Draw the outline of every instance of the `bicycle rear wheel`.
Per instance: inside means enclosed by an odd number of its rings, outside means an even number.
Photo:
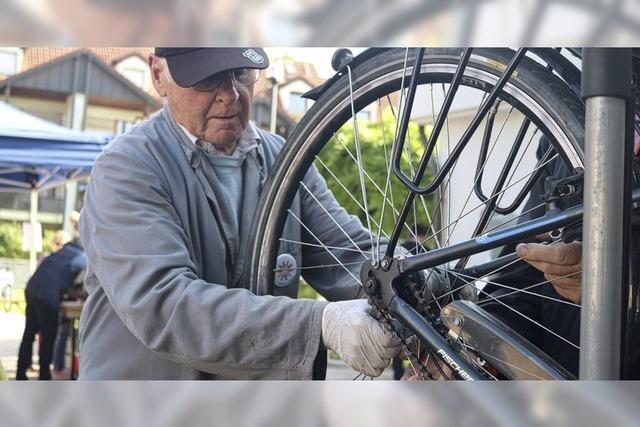
[[[341,254],[355,251],[366,257],[380,257],[380,242],[395,229],[401,205],[408,191],[395,177],[389,166],[393,137],[398,127],[399,108],[412,70],[413,49],[394,49],[383,51],[347,71],[322,95],[298,125],[285,145],[263,192],[254,227],[251,265],[252,290],[259,294],[278,293],[276,274],[283,270],[277,256],[287,253],[300,256],[303,262],[292,268],[312,282],[323,272],[347,271],[357,281],[363,259],[343,263]],[[401,226],[403,239],[414,241],[409,250],[417,252],[446,247],[488,231],[506,227],[544,212],[543,203],[524,198],[554,168],[570,172],[583,166],[583,104],[558,77],[531,59],[525,56],[500,91],[489,112],[433,193],[415,198],[410,214]],[[431,170],[424,182],[441,173],[477,108],[486,100],[514,55],[513,51],[506,49],[476,49],[472,54],[462,76],[460,86],[435,150]],[[415,170],[463,55],[462,49],[427,49],[421,64],[419,87],[401,163],[404,172],[411,177]],[[320,172],[338,201],[372,231],[371,251],[364,251],[345,235],[343,247],[327,247],[313,232],[315,224],[306,223],[290,211],[292,204],[304,199],[302,209],[322,209],[313,193],[302,183],[306,174]],[[480,291],[488,284],[517,293],[536,296],[544,301],[549,298],[560,304],[566,301],[535,291],[543,282],[523,289],[519,284],[499,284],[485,275],[466,279]],[[304,253],[311,247],[329,252],[336,264],[304,265]],[[281,237],[285,224],[303,229],[300,241],[284,241]],[[475,255],[469,259],[455,261],[466,265],[481,264],[498,256],[495,252]],[[573,346],[578,344],[530,318],[533,325]],[[437,314],[428,320],[437,326],[444,336],[447,332]],[[452,271],[453,264],[440,266],[443,271]],[[338,234],[344,231],[336,220]],[[529,317],[525,312],[513,315]]]

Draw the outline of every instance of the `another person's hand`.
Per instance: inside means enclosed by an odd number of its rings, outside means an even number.
[[[580,242],[573,242],[568,244],[560,243],[549,245],[530,243],[517,245],[516,251],[519,256],[534,267],[544,273],[545,278],[551,282],[557,292],[563,297],[575,303],[580,303],[581,297],[581,286],[582,252]]]
[[[389,364],[391,359],[401,350],[400,341],[386,331],[382,325],[368,313],[369,304],[366,300],[360,299],[329,303],[324,309],[322,321],[322,337],[325,347],[336,352],[352,369],[369,376],[378,377]]]

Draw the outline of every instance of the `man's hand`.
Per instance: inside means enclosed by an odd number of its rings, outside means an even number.
[[[322,321],[322,337],[325,347],[336,352],[351,368],[368,376],[378,377],[388,365],[390,361],[400,350],[400,342],[384,329],[381,323],[368,314],[368,304],[366,300],[360,299],[329,303],[324,309]]]
[[[516,250],[517,254],[524,260],[536,268],[544,273],[545,278],[551,282],[558,294],[575,303],[580,303],[581,297],[581,286],[582,254],[580,242],[573,242],[568,244],[563,243],[559,243],[551,245],[546,245],[531,243],[517,245]]]

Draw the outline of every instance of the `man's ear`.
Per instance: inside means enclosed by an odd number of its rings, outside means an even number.
[[[163,75],[163,69],[166,65],[166,63],[163,64],[160,58],[152,54],[148,55],[148,62],[151,74],[152,82],[157,93],[162,97],[166,97],[166,86],[167,82]]]

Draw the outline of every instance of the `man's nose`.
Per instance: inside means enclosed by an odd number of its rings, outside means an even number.
[[[225,79],[222,82],[216,93],[216,100],[226,103],[231,103],[236,101],[239,97],[239,92],[238,92],[235,80],[232,75],[227,75]]]

